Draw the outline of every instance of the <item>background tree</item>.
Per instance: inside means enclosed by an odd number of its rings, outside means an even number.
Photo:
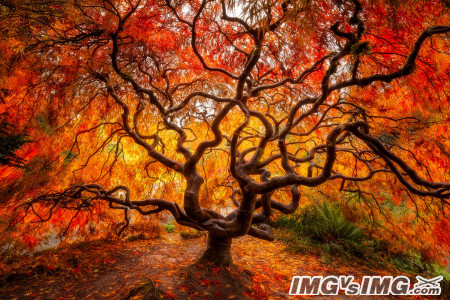
[[[10,1],[1,5],[2,18],[10,22],[2,28],[2,50],[5,54],[2,66],[2,83],[9,92],[1,109],[15,112],[16,126],[32,128],[35,151],[48,158],[58,171],[53,174],[52,192],[35,190],[9,201],[8,209],[16,208],[12,223],[31,224],[50,220],[63,228],[84,228],[95,219],[103,219],[106,206],[124,214],[124,221],[115,228],[119,235],[137,213],[144,217],[168,211],[179,224],[208,232],[208,246],[201,259],[217,264],[228,265],[232,263],[230,248],[232,239],[246,234],[270,241],[274,238],[268,220],[274,211],[290,215],[300,206],[302,191],[309,187],[326,186],[366,200],[372,194],[365,182],[381,182],[399,198],[408,195],[407,202],[419,212],[426,211],[444,213],[450,196],[448,144],[448,27],[448,10],[444,1],[409,2],[407,6],[379,1],[144,1],[107,1],[85,0],[36,2],[32,1]]]

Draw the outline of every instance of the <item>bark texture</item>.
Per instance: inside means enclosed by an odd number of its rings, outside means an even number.
[[[198,261],[197,264],[202,263],[206,263],[223,266],[229,266],[233,264],[232,259],[231,250],[232,238],[227,238],[217,237],[210,234],[208,236],[208,241],[207,248],[203,254]]]

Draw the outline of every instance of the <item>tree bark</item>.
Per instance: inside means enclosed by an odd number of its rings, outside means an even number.
[[[232,239],[230,238],[217,237],[210,234],[208,236],[208,243],[207,248],[203,254],[197,262],[197,264],[202,263],[208,263],[216,265],[224,266],[228,266],[232,265],[232,261],[231,250]]]

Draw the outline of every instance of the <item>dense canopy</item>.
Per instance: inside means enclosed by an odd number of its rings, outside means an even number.
[[[449,251],[447,204],[450,197],[449,80],[449,17],[447,1],[422,1],[330,0],[269,0],[249,1],[227,0],[184,1],[174,0],[81,0],[59,1],[12,0],[1,3],[0,111],[15,128],[9,134],[28,138],[12,150],[27,164],[25,170],[10,165],[0,167],[2,208],[17,232],[34,232],[23,236],[27,244],[34,245],[49,227],[61,234],[87,232],[96,226],[120,222],[115,229],[119,234],[133,221],[172,216],[179,224],[208,232],[210,245],[203,258],[227,264],[231,262],[229,251],[231,239],[246,234],[267,240],[274,239],[268,220],[274,213],[291,214],[312,194],[339,199],[381,231],[380,235],[397,233],[403,240],[420,235],[413,226],[421,220],[428,237],[426,242],[410,240],[409,244],[427,251]],[[408,210],[399,221],[389,215],[386,200]]]

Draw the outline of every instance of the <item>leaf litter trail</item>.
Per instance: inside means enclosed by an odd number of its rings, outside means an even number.
[[[127,241],[88,244],[83,247],[71,247],[67,250],[53,250],[41,257],[33,258],[34,267],[26,269],[26,265],[21,266],[22,275],[15,278],[0,277],[3,281],[0,287],[0,299],[123,299],[132,288],[151,279],[155,281],[157,287],[163,290],[169,298],[183,299],[177,296],[183,288],[180,274],[200,256],[206,245],[206,237],[186,240],[181,238],[178,234],[167,234],[162,238],[153,240]],[[315,255],[295,254],[284,251],[285,245],[280,242],[269,243],[246,236],[235,240],[233,247],[233,258],[235,263],[250,273],[257,289],[257,299],[287,299],[291,280],[293,275],[354,275],[358,281],[365,275],[400,275],[392,271],[383,271],[365,268],[358,265],[324,262]],[[340,295],[332,297],[307,297],[319,299],[348,299],[352,297]],[[211,294],[193,299],[221,299],[218,295]]]

